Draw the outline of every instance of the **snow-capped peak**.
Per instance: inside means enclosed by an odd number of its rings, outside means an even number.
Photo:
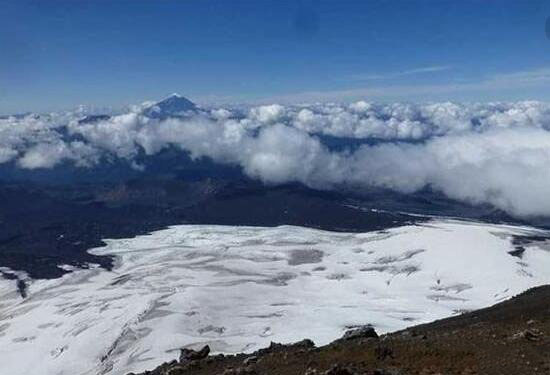
[[[158,118],[162,119],[170,117],[178,117],[186,114],[190,111],[197,111],[197,106],[192,102],[186,98],[176,93],[175,93],[162,100],[146,108],[143,112],[146,116],[154,118]]]

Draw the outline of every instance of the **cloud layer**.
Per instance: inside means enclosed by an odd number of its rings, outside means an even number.
[[[330,189],[345,184],[360,189],[366,186],[379,186],[410,193],[429,185],[452,198],[475,203],[490,203],[517,216],[550,215],[550,201],[546,197],[550,189],[550,104],[538,102],[475,104],[436,103],[424,105],[402,104],[374,104],[361,101],[349,105],[323,104],[296,106],[272,105],[238,109],[226,108],[207,109],[187,118],[153,119],[145,116],[139,105],[126,113],[89,123],[81,123],[82,111],[0,119],[0,162],[27,169],[50,168],[67,161],[83,169],[118,157],[132,163],[141,152],[152,156],[168,146],[175,146],[188,153],[194,158],[208,157],[219,163],[237,165],[249,176],[273,184],[297,181],[312,187]],[[329,148],[324,142],[325,136],[348,139],[370,140],[370,144],[336,150]]]

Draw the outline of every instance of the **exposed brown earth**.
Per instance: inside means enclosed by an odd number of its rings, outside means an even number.
[[[550,285],[532,289],[512,299],[488,308],[377,337],[373,331],[368,329],[344,337],[324,347],[316,348],[309,339],[292,345],[271,344],[269,348],[263,349],[251,354],[209,356],[201,359],[176,361],[166,363],[151,371],[146,371],[141,375],[174,375],[215,374],[235,375],[239,374],[320,375],[376,374],[381,375],[434,374],[523,375],[550,374]]]

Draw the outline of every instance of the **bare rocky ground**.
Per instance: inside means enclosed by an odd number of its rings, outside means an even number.
[[[289,345],[275,344],[251,354],[223,355],[209,355],[206,347],[200,352],[183,351],[180,360],[166,363],[151,371],[146,371],[140,375],[193,375],[197,374],[242,375],[264,374],[281,375],[348,375],[352,374],[385,375],[429,374],[492,375],[523,375],[550,374],[550,286],[542,286],[528,291],[514,298],[491,307],[378,337],[374,331],[367,327],[347,333],[344,337],[326,346],[318,348],[309,340]]]

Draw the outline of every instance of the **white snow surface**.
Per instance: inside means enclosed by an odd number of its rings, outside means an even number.
[[[130,239],[106,240],[107,246],[91,250],[95,254],[116,255],[116,266],[111,272],[95,267],[72,272],[59,279],[31,281],[27,299],[18,295],[14,281],[0,280],[0,361],[3,375],[122,374],[152,369],[162,362],[177,358],[179,347],[209,344],[215,353],[249,352],[276,342],[291,342],[310,337],[319,346],[340,337],[347,327],[371,323],[380,334],[494,304],[536,285],[550,283],[550,252],[547,244],[535,243],[527,245],[522,259],[510,255],[512,235],[548,235],[543,231],[532,228],[438,219],[428,223],[366,233],[339,233],[289,226],[269,228],[202,225],[181,225]]]

